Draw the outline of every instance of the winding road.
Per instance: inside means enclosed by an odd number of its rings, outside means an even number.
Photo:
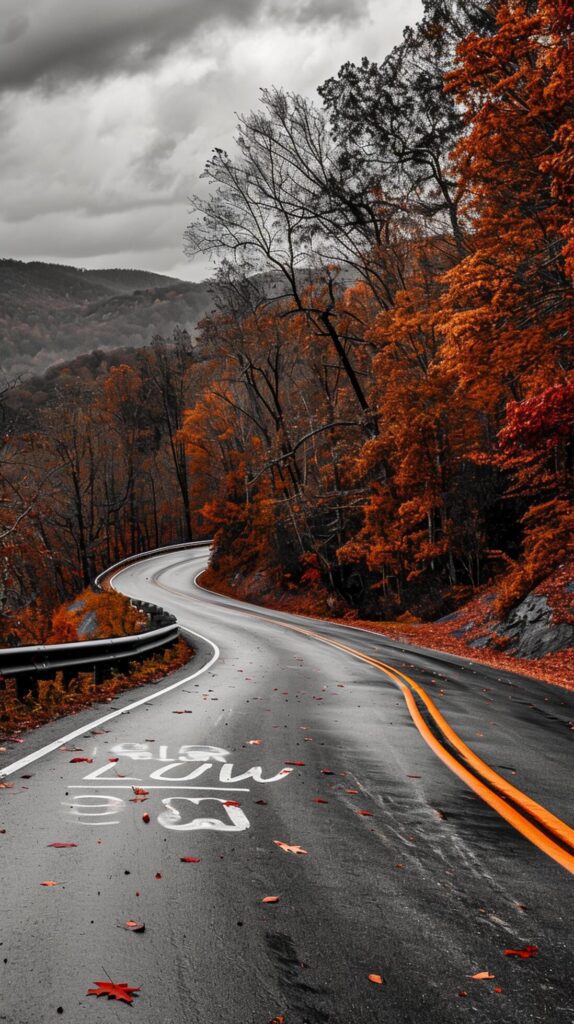
[[[445,1024],[456,1022],[573,1024],[574,990],[571,956],[574,843],[572,796],[574,693],[448,655],[399,645],[367,631],[257,608],[204,591],[195,580],[208,561],[208,549],[200,547],[144,559],[116,573],[112,585],[127,595],[154,602],[174,613],[196,651],[188,666],[166,679],[36,730],[0,752],[0,849],[3,853],[0,925],[0,1021],[17,1024],[114,1022],[129,1016],[143,1024]],[[86,994],[97,980],[138,987],[132,1006]],[[145,932],[124,928],[127,920],[145,924]]]

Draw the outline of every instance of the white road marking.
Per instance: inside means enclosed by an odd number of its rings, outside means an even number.
[[[204,667],[181,680],[162,689],[99,718],[61,737],[57,740],[18,760],[0,770],[0,778],[11,775],[39,759],[56,750],[62,745],[121,715],[146,704],[184,685],[209,670],[220,657],[220,650],[216,644],[201,634],[182,626],[184,630],[192,636],[195,636],[209,644],[214,649],[214,654]]]
[[[145,788],[149,790],[154,789],[167,789],[171,791],[178,790],[200,790],[230,792],[251,792],[248,788],[240,787],[219,787],[197,786],[175,785],[164,786],[146,785]],[[133,789],[133,786],[106,784],[101,785],[69,785],[67,789],[90,789],[88,788],[101,789]]]

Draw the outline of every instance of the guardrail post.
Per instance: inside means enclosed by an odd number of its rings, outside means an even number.
[[[16,693],[18,701],[24,701],[30,694],[35,701],[38,701],[39,691],[38,681],[35,675],[30,674],[23,675],[23,674],[16,677]]]
[[[93,674],[94,684],[98,685],[106,681],[110,676],[112,672],[112,669],[110,665],[106,663],[96,663],[93,667]]]

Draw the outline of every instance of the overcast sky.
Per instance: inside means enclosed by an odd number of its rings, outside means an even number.
[[[316,87],[348,60],[358,61],[364,55],[379,61],[400,38],[405,24],[418,20],[421,0],[0,0],[0,256],[51,261],[89,267],[135,267],[198,280],[208,275],[207,265],[189,262],[182,254],[182,235],[188,221],[186,197],[197,190],[199,175],[212,147],[231,148],[236,113],[256,108],[259,87],[277,85],[315,97]]]

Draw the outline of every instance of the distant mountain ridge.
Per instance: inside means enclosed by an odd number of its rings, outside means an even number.
[[[210,310],[212,303],[208,282],[195,283],[144,271],[118,269],[86,270],[63,265],[2,259],[0,263],[0,364],[4,378],[41,373],[51,366],[96,349],[116,349],[120,347],[139,347],[149,342],[155,334],[169,335],[176,325],[192,332],[200,319]]]

